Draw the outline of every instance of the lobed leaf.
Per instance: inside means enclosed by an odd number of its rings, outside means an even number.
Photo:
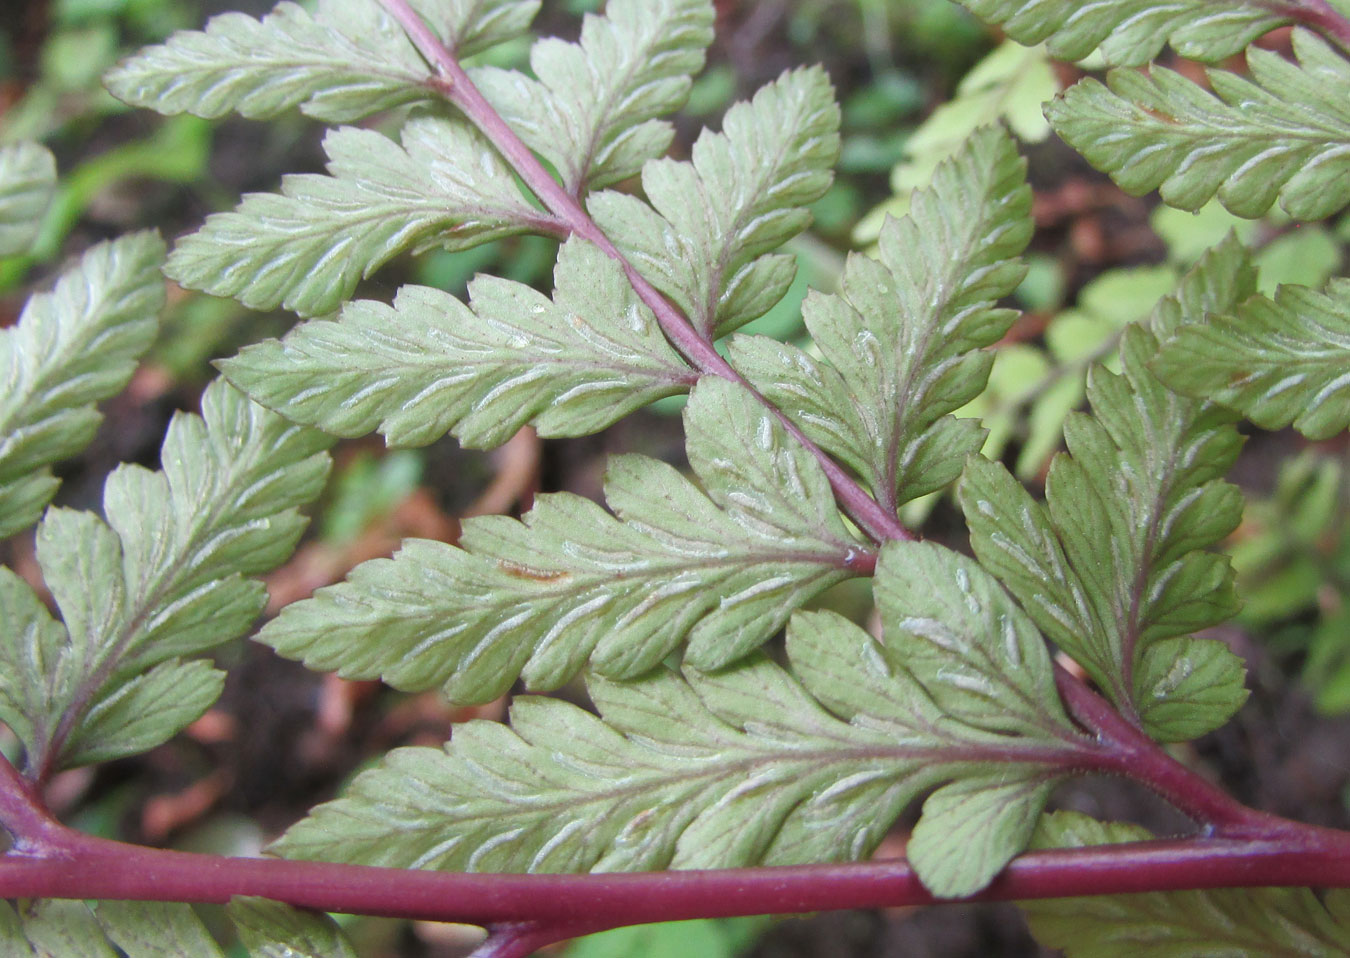
[[[958,489],[977,556],[1007,587],[1049,638],[1076,659],[1122,710],[1137,711],[1147,732],[1164,741],[1217,727],[1242,703],[1241,665],[1226,648],[1207,643],[1160,646],[1161,642],[1220,622],[1237,610],[1228,559],[1205,550],[1231,532],[1241,518],[1242,498],[1236,488],[1219,480],[1242,446],[1231,415],[1214,404],[1173,395],[1148,373],[1147,364],[1157,350],[1153,334],[1137,327],[1127,331],[1121,346],[1123,374],[1093,369],[1087,390],[1096,418],[1074,413],[1064,428],[1070,456],[1058,455],[1049,470],[1045,505],[1036,503],[1002,466],[972,458]],[[1253,275],[1239,246],[1232,242],[1209,255],[1184,281],[1178,296],[1160,305],[1154,327],[1162,331],[1189,319],[1182,311],[1216,299],[1231,301],[1250,287]],[[1164,670],[1163,647],[1183,657]]]
[[[104,78],[109,91],[125,102],[169,114],[186,112],[211,119],[233,111],[254,119],[269,119],[295,107],[316,119],[328,122],[349,122],[376,112],[434,96],[431,71],[397,22],[377,3],[367,0],[321,0],[312,14],[297,3],[283,2],[260,21],[241,13],[227,13],[210,19],[204,31],[178,31],[165,44],[149,47],[117,67]],[[463,57],[495,45],[524,31],[539,8],[538,0],[411,0],[411,5],[443,43]]]
[[[1280,286],[1273,299],[1260,295],[1232,305],[1232,310],[1180,328],[1164,345],[1153,369],[1170,387],[1191,396],[1204,397],[1237,410],[1265,429],[1293,426],[1311,439],[1329,439],[1350,426],[1350,376],[1346,370],[1346,351],[1350,346],[1350,280],[1332,279],[1325,293],[1301,286]]]
[[[1290,63],[1277,53],[1253,48],[1246,53],[1251,80],[1223,70],[1206,71],[1213,93],[1170,70],[1154,66],[1148,74],[1129,70],[1110,71],[1106,86],[1092,79],[1079,82],[1046,109],[1055,132],[1128,192],[1138,195],[1157,188],[1167,204],[1194,212],[1216,196],[1231,213],[1252,219],[1265,213],[1277,199],[1293,219],[1310,220],[1329,216],[1350,201],[1350,110],[1337,94],[1350,85],[1350,63],[1313,33],[1295,29],[1292,42],[1298,63]]]
[[[273,568],[288,556],[305,522],[295,509],[321,491],[328,460],[320,451],[331,441],[262,409],[226,385],[216,384],[203,395],[202,417],[179,416],[171,423],[161,455],[163,473],[125,464],[109,476],[103,493],[107,523],[89,513],[53,508],[37,530],[37,557],[65,624],[56,624],[18,577],[0,569],[0,607],[13,614],[0,637],[0,716],[24,744],[30,773],[42,777],[57,769],[138,752],[165,739],[202,713],[220,691],[221,673],[202,663],[181,661],[241,635],[261,610],[266,596],[259,584],[245,577]]]
[[[1243,888],[1058,899],[1019,903],[1038,941],[1050,948],[1063,949],[1068,958],[1114,958],[1119,955],[1147,953],[1158,958],[1191,958],[1202,955],[1229,958],[1264,958],[1275,955],[1298,955],[1310,958],[1345,958],[1350,932],[1350,898],[1344,890],[1329,891],[1324,902],[1307,888]],[[1039,848],[1070,848],[1148,840],[1153,837],[1147,830],[1132,824],[1099,822],[1074,812],[1058,812],[1042,818],[1033,846]]]
[[[956,420],[947,414],[967,403],[984,388],[993,355],[978,351],[1002,338],[1017,313],[992,305],[1014,289],[1025,272],[1016,258],[1031,237],[1030,192],[1014,142],[1002,129],[987,127],[970,139],[956,157],[938,167],[931,188],[915,193],[910,214],[902,220],[888,220],[880,235],[879,261],[856,254],[849,257],[839,295],[809,294],[802,313],[819,355],[763,337],[735,337],[728,352],[734,364],[764,395],[791,415],[811,439],[858,471],[881,505],[892,512],[901,504],[942,487],[957,477],[967,456],[979,450],[985,434],[973,420]]]
[[[38,143],[24,141],[0,149],[0,258],[26,253],[35,240],[44,215],[54,194],[56,186],[56,166],[52,154]]]
[[[283,655],[349,677],[379,677],[401,689],[442,687],[456,701],[486,702],[506,692],[519,675],[531,689],[556,689],[590,661],[604,675],[627,678],[649,670],[686,641],[686,658],[702,667],[718,667],[743,656],[771,637],[799,605],[824,588],[852,575],[849,564],[866,550],[844,527],[823,471],[743,389],[723,381],[703,381],[694,391],[686,412],[690,462],[703,485],[703,492],[667,464],[633,454],[612,459],[604,487],[614,517],[584,498],[564,493],[540,496],[523,521],[494,515],[465,521],[459,548],[424,540],[406,540],[399,555],[358,565],[346,583],[319,591],[314,598],[287,607],[258,637]]]
[[[759,90],[750,102],[735,104],[725,115],[722,134],[703,132],[693,146],[691,161],[652,160],[642,168],[642,184],[651,206],[632,196],[607,190],[589,197],[588,209],[601,228],[645,276],[682,308],[705,338],[720,336],[764,313],[785,294],[795,274],[795,262],[788,254],[769,253],[808,226],[810,215],[804,207],[820,197],[829,186],[839,147],[839,110],[824,70],[816,68],[788,72]]]
[[[228,906],[227,912],[243,944],[254,958],[355,958],[355,954],[347,937],[330,916],[296,909],[279,902],[260,898],[235,897]]]
[[[1209,0],[1117,0],[1084,4],[1075,0],[957,0],[986,22],[1000,26],[1008,35],[1027,46],[1046,41],[1051,54],[1060,59],[1081,60],[1099,48],[1109,65],[1139,66],[1155,58],[1167,42],[1182,57],[1214,63],[1242,51],[1254,39],[1293,20],[1289,10],[1263,0],[1232,0],[1218,5]]]
[[[1033,736],[972,726],[942,711],[889,636],[883,643],[834,613],[798,613],[788,630],[789,672],[759,654],[719,672],[664,670],[625,682],[593,676],[587,682],[599,717],[561,700],[518,696],[511,709],[511,728],[480,720],[457,726],[446,749],[408,748],[393,751],[380,766],[357,777],[343,798],[320,807],[286,833],[274,848],[285,855],[395,866],[482,871],[607,871],[802,863],[866,857],[917,794],[945,782],[984,781],[991,776],[1055,778],[1089,746],[1066,722]],[[1005,805],[987,816],[989,826],[966,830],[960,860],[940,837],[914,863],[925,883],[939,896],[965,895],[981,889],[1020,847],[1015,834],[1028,835],[1040,809],[1035,799]],[[961,805],[955,786],[946,785],[928,803]],[[915,546],[916,561],[944,565],[936,547]]]
[[[470,306],[439,290],[417,286],[402,286],[392,307],[371,300],[346,304],[338,321],[316,320],[300,325],[283,340],[252,345],[220,365],[228,379],[255,399],[291,419],[343,436],[361,436],[377,428],[391,445],[421,445],[452,431],[464,446],[489,447],[501,444],[529,421],[545,436],[574,436],[598,431],[657,398],[685,391],[693,373],[662,335],[649,309],[637,298],[618,264],[594,245],[572,238],[559,251],[553,300],[520,283],[483,275],[470,283]]]
[[[670,125],[655,118],[680,108],[689,92],[691,76],[703,68],[705,50],[713,38],[714,9],[709,0],[610,0],[602,17],[589,14],[584,18],[579,44],[548,37],[533,44],[529,60],[536,80],[519,72],[487,67],[472,71],[473,81],[523,141],[554,165],[567,191],[578,196],[586,189],[598,189],[638,173],[644,162],[667,152],[674,132]]]
[[[95,246],[59,278],[52,292],[36,294],[27,302],[16,326],[0,331],[0,539],[34,523],[59,484],[47,466],[80,450],[91,440],[102,418],[93,406],[123,389],[134,371],[137,358],[153,343],[164,301],[164,285],[159,273],[165,248],[156,233],[142,232]]]
[[[209,216],[201,229],[178,242],[164,271],[184,286],[234,298],[254,309],[285,307],[307,316],[331,312],[351,295],[360,279],[369,276],[399,252],[437,247],[458,251],[501,237],[544,226],[545,218],[523,196],[504,162],[479,134],[462,123],[424,116],[403,126],[400,145],[374,131],[344,127],[325,136],[329,175],[297,174],[283,177],[280,194],[249,193],[235,211]]]
[[[223,953],[208,933],[190,905],[153,902],[103,901],[98,904],[96,913],[98,921],[108,938],[130,958],[222,958]],[[257,958],[272,958],[260,954]]]

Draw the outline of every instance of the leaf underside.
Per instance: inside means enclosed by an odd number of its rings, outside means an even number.
[[[1008,35],[1027,46],[1045,41],[1051,54],[1061,60],[1079,60],[1099,49],[1109,65],[1139,66],[1155,58],[1168,42],[1180,56],[1213,63],[1242,51],[1253,40],[1272,29],[1292,22],[1290,16],[1271,9],[1273,5],[1263,0],[1232,0],[1218,5],[1209,0],[1112,0],[1108,2],[1084,3],[1079,0],[957,0],[986,22],[1001,26]]]
[[[848,563],[866,550],[844,527],[823,471],[742,388],[714,379],[696,387],[686,412],[689,458],[702,490],[667,465],[635,454],[611,460],[604,490],[615,517],[582,497],[564,493],[541,496],[523,520],[486,516],[465,521],[459,548],[424,540],[407,540],[395,559],[371,561],[355,569],[346,583],[320,591],[310,600],[291,605],[261,631],[260,640],[314,668],[337,669],[344,676],[380,677],[402,689],[442,688],[457,701],[489,701],[506,691],[519,675],[531,689],[553,689],[569,679],[589,661],[603,674],[627,678],[651,669],[685,641],[687,659],[711,669],[743,656],[774,635],[793,609],[821,590],[851,575]]]
[[[1108,72],[1106,85],[1090,79],[1079,82],[1047,107],[1047,115],[1058,134],[1129,193],[1139,195],[1157,188],[1167,204],[1194,212],[1216,196],[1231,213],[1251,219],[1265,214],[1276,201],[1296,220],[1311,220],[1329,216],[1350,201],[1350,109],[1339,94],[1350,86],[1350,63],[1316,35],[1301,29],[1293,31],[1293,47],[1299,62],[1291,63],[1275,52],[1253,48],[1246,53],[1250,79],[1217,68],[1206,71],[1213,94],[1174,71],[1155,66],[1147,73],[1121,69]]]
[[[1063,949],[1067,958],[1105,958],[1141,954],[1163,958],[1265,958],[1278,955],[1297,955],[1312,958],[1345,958],[1350,937],[1350,894],[1343,890],[1328,891],[1321,902],[1310,888],[1246,888],[1070,898],[1019,903],[1037,940],[1047,947]],[[1147,840],[1153,837],[1147,830],[1131,824],[1099,822],[1078,813],[1058,812],[1042,818],[1032,846],[1036,848],[1071,848]]]
[[[587,206],[595,221],[645,277],[675,302],[706,338],[720,336],[764,313],[786,293],[796,271],[792,256],[771,252],[809,225],[810,215],[804,207],[825,194],[839,150],[839,109],[824,70],[813,68],[789,72],[759,90],[751,101],[735,104],[724,116],[722,133],[703,132],[694,144],[690,161],[651,160],[642,167],[642,186],[651,205],[631,195],[606,190],[589,197]]]
[[[325,122],[348,122],[403,104],[431,97],[429,68],[397,22],[379,4],[368,0],[321,0],[312,14],[296,3],[283,2],[260,21],[239,12],[214,17],[203,31],[179,31],[163,45],[149,47],[112,70],[103,81],[113,95],[132,105],[170,114],[186,112],[211,119],[233,112],[254,119],[269,119],[298,106],[307,115]],[[411,5],[444,43],[463,57],[523,33],[539,8],[539,0],[410,0]]]
[[[0,258],[26,253],[36,237],[56,186],[55,160],[48,150],[35,142],[21,142],[0,149]]]
[[[918,826],[910,856],[926,884],[939,895],[964,895],[982,888],[1025,843],[1051,785],[1086,744],[1054,706],[1048,653],[1034,627],[975,564],[935,545],[897,544],[888,548],[878,580],[904,603],[916,589],[931,597],[926,624],[887,621],[886,641],[879,641],[834,613],[798,613],[788,631],[789,672],[758,654],[718,672],[660,670],[626,682],[592,675],[587,683],[599,717],[560,700],[518,696],[511,709],[511,728],[482,720],[459,725],[446,749],[402,748],[356,779],[345,795],[291,828],[274,848],[285,855],[395,866],[483,871],[610,871],[800,863],[865,857],[917,793],[942,785],[928,800],[935,822]],[[979,826],[950,827],[974,806],[982,809]],[[968,592],[951,584],[964,576]]]
[[[682,107],[691,85],[690,77],[703,67],[705,49],[713,39],[714,6],[707,0],[609,0],[602,16],[586,14],[578,44],[547,38],[534,43],[529,60],[535,80],[518,72],[489,67],[473,70],[470,77],[518,136],[555,167],[566,190],[576,196],[637,174],[647,160],[665,154],[673,137],[673,127],[657,118]]]
[[[256,400],[297,422],[315,425],[337,436],[362,436],[378,428],[391,445],[425,445],[451,431],[464,446],[486,448],[502,444],[529,421],[545,436],[576,436],[596,432],[655,399],[685,391],[694,377],[689,367],[664,339],[649,309],[638,300],[618,264],[592,244],[573,238],[560,249],[552,300],[521,283],[484,275],[471,282],[469,306],[438,290],[419,286],[402,286],[392,307],[371,300],[346,304],[338,321],[317,320],[302,324],[283,339],[250,346],[220,365],[226,377]]]
[[[730,345],[731,360],[763,394],[798,421],[806,435],[858,471],[882,506],[893,512],[899,504],[945,486],[957,477],[967,456],[979,450],[985,435],[974,420],[956,420],[947,414],[967,403],[984,388],[993,355],[981,351],[1004,335],[1017,313],[993,307],[994,301],[1012,292],[1025,271],[1016,258],[1031,236],[1030,193],[1014,143],[1007,133],[991,126],[974,135],[954,158],[938,167],[931,187],[915,194],[908,217],[888,221],[881,231],[878,260],[856,254],[849,257],[839,295],[810,294],[802,312],[820,355],[763,337],[736,337]]]
[[[958,493],[977,556],[1008,588],[1050,639],[1075,658],[1122,709],[1138,711],[1149,734],[1164,740],[1184,739],[1222,724],[1245,699],[1241,665],[1227,648],[1215,640],[1175,639],[1228,618],[1237,608],[1228,558],[1205,551],[1233,530],[1242,514],[1239,490],[1219,479],[1234,460],[1242,443],[1230,413],[1211,403],[1176,396],[1152,377],[1147,364],[1156,352],[1155,334],[1134,326],[1122,341],[1122,375],[1095,368],[1087,386],[1095,417],[1075,413],[1064,426],[1069,454],[1055,457],[1046,480],[1046,504],[1036,503],[1002,466],[972,458]],[[1185,279],[1177,296],[1163,302],[1153,320],[1160,335],[1249,293],[1255,277],[1242,249],[1233,240],[1213,252]]]
[[[189,904],[123,901],[101,901],[94,907],[80,901],[40,900],[23,903],[17,910],[0,900],[0,942],[7,958],[221,958],[225,955]],[[250,958],[355,958],[348,939],[328,916],[299,911],[274,901],[236,897],[226,910]]]
[[[63,620],[55,621],[20,577],[0,567],[0,610],[8,627],[0,637],[0,720],[10,726],[25,748],[30,772],[39,774],[147,750],[198,717],[218,697],[224,673],[192,657],[243,634],[264,606],[262,585],[245,577],[268,570],[287,558],[306,521],[295,510],[320,492],[327,472],[326,437],[295,425],[249,401],[226,384],[217,383],[203,395],[202,417],[179,415],[170,425],[161,455],[163,473],[125,464],[108,477],[104,490],[106,522],[90,513],[65,509],[50,509],[37,531],[37,558]]]
[[[343,126],[325,136],[329,175],[294,174],[283,177],[280,194],[258,193],[246,195],[236,211],[211,215],[200,230],[178,241],[165,272],[184,286],[235,299],[256,310],[283,306],[308,317],[331,312],[352,295],[358,283],[400,252],[438,247],[458,251],[539,226],[545,220],[520,191],[506,164],[479,134],[461,122],[423,116],[407,123],[401,131],[401,145],[374,131]]]
[[[1256,296],[1234,305],[1231,311],[1209,317],[1207,322],[1184,326],[1166,343],[1154,367],[1165,383],[1189,395],[1206,397],[1237,410],[1266,430],[1291,426],[1313,440],[1329,439],[1350,427],[1350,373],[1345,362],[1350,341],[1350,280],[1333,279],[1324,293],[1302,286],[1281,286],[1274,297]]]
[[[137,359],[154,341],[164,300],[164,283],[158,272],[164,257],[164,245],[157,235],[145,231],[92,247],[74,267],[62,274],[52,291],[31,296],[15,326],[0,332],[0,510],[0,539],[33,524],[59,485],[47,466],[80,451],[93,437],[102,418],[94,405],[122,390],[134,371]]]

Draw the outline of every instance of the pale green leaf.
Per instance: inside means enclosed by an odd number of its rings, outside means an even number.
[[[713,39],[713,5],[707,0],[609,0],[602,16],[586,14],[578,44],[549,37],[534,43],[529,59],[535,80],[520,73],[488,67],[471,72],[474,83],[528,145],[554,165],[565,189],[574,195],[636,175],[647,160],[665,154],[674,133],[669,124],[655,119],[680,108],[689,92],[691,76],[703,67],[705,49]]]
[[[20,910],[24,934],[37,958],[117,958],[117,953],[104,935],[88,905],[80,901],[44,899],[29,903]]]
[[[165,247],[157,235],[149,232],[132,234],[91,248],[74,267],[62,274],[52,291],[34,295],[27,303],[16,326],[0,331],[0,539],[33,523],[58,486],[47,465],[80,451],[92,438],[101,418],[93,405],[119,392],[131,377],[138,357],[153,343],[164,298],[164,285],[159,273]]]
[[[275,848],[285,855],[407,867],[484,871],[604,871],[799,863],[863,858],[876,846],[896,817],[921,792],[946,782],[1034,768],[1051,779],[1092,746],[1067,727],[1039,738],[989,733],[942,714],[903,663],[903,654],[833,613],[799,613],[788,630],[789,673],[759,654],[717,673],[659,671],[632,681],[588,680],[599,717],[561,700],[518,696],[511,707],[511,727],[481,720],[459,725],[446,749],[404,748],[391,753],[380,766],[357,777],[344,797],[320,807],[286,833]],[[929,886],[938,894],[953,894],[947,879],[969,885],[973,869],[988,879],[1018,850],[1003,827],[997,837],[967,833],[978,849],[974,869],[956,864]]]
[[[1329,216],[1350,201],[1350,108],[1338,94],[1350,85],[1350,62],[1307,30],[1295,30],[1292,41],[1299,63],[1291,63],[1275,52],[1253,48],[1246,53],[1251,80],[1217,68],[1207,71],[1213,93],[1172,71],[1156,66],[1148,73],[1120,69],[1108,73],[1106,86],[1092,79],[1078,83],[1046,109],[1056,132],[1128,192],[1138,195],[1158,188],[1165,203],[1196,211],[1216,196],[1234,214],[1250,218],[1262,215],[1277,201],[1294,219],[1307,220]]]
[[[33,142],[22,142],[0,149],[0,257],[13,256],[27,252],[36,237],[43,218],[56,188],[56,166],[52,154],[41,145]]]
[[[794,609],[822,589],[852,575],[849,564],[866,550],[844,527],[822,469],[745,390],[724,381],[707,379],[696,388],[685,413],[691,465],[704,486],[702,492],[670,466],[638,455],[611,460],[604,489],[614,517],[586,499],[564,493],[541,496],[522,521],[499,516],[466,520],[458,548],[425,540],[408,539],[395,559],[370,561],[354,570],[347,583],[319,591],[313,599],[290,605],[258,637],[285,655],[346,676],[381,677],[399,688],[420,689],[442,685],[446,694],[459,701],[488,701],[506,691],[519,675],[534,689],[553,689],[568,680],[590,659],[603,674],[626,677],[646,672],[686,641],[690,659],[708,668],[735,660],[773,636]]]
[[[111,92],[125,102],[168,114],[187,112],[212,119],[234,111],[251,118],[268,119],[296,106],[319,121],[342,122],[433,96],[432,72],[395,20],[373,0],[321,0],[312,14],[296,3],[283,2],[260,21],[241,13],[227,13],[210,19],[204,31],[178,31],[163,45],[149,47],[111,71],[104,80]],[[537,0],[411,0],[413,6],[443,42],[463,57],[501,42],[525,30],[539,6]]]
[[[125,465],[109,476],[103,496],[108,523],[89,513],[53,508],[38,529],[36,554],[62,616],[65,629],[41,618],[14,577],[0,576],[0,600],[16,610],[21,628],[0,632],[0,659],[11,682],[5,686],[5,718],[24,744],[30,772],[48,772],[74,763],[131,754],[165,739],[203,712],[219,690],[220,674],[203,663],[178,662],[243,634],[261,609],[266,595],[259,584],[244,577],[274,568],[288,556],[305,522],[295,509],[320,492],[328,465],[321,451],[331,440],[262,409],[223,383],[203,395],[202,417],[178,416],[170,426],[161,455],[163,473]]]
[[[460,250],[539,226],[544,217],[523,197],[505,163],[477,132],[462,123],[424,116],[403,126],[402,146],[374,131],[347,127],[332,131],[325,138],[329,175],[297,174],[283,177],[280,193],[247,194],[236,211],[211,215],[200,230],[178,241],[165,272],[184,286],[235,299],[256,310],[283,306],[309,316],[332,312],[366,278],[399,252],[437,247]]]
[[[4,946],[4,953],[12,958],[32,958],[33,953],[32,949],[23,933],[23,929],[19,916],[8,902],[0,900],[0,946]]]
[[[875,590],[883,616],[887,644],[899,654],[945,714],[955,716],[968,725],[995,733],[1047,736],[1060,735],[1071,727],[1057,701],[1047,645],[1035,625],[991,575],[971,560],[934,543],[898,542],[888,545],[878,566]]]
[[[222,953],[190,906],[186,904],[170,904],[155,902],[105,901],[97,905],[97,917],[109,939],[126,953],[126,958],[221,958]]]
[[[685,391],[694,374],[663,337],[649,309],[638,300],[617,262],[591,244],[572,238],[559,251],[553,301],[523,284],[484,275],[471,282],[469,307],[442,291],[420,286],[402,286],[392,307],[369,300],[345,305],[339,321],[317,320],[302,324],[283,340],[254,345],[220,365],[228,379],[255,399],[295,421],[315,425],[334,435],[359,436],[378,428],[391,445],[423,445],[451,432],[467,447],[492,447],[508,440],[524,423],[533,422],[544,436],[572,436],[596,432],[655,399]]]
[[[80,724],[67,741],[64,761],[70,766],[87,765],[149,750],[200,717],[219,698],[224,686],[225,673],[200,660],[185,662],[175,659],[160,663],[144,673],[99,693]]]
[[[587,205],[603,230],[651,282],[672,298],[706,338],[722,335],[764,312],[786,292],[795,272],[790,256],[769,253],[807,226],[811,216],[803,207],[821,196],[830,184],[839,146],[839,110],[825,71],[815,68],[789,72],[759,90],[751,101],[736,104],[725,114],[722,133],[704,132],[693,145],[691,161],[652,160],[642,168],[642,183],[651,206],[632,196],[609,191],[591,195]]]
[[[1222,641],[1179,637],[1157,642],[1147,648],[1140,662],[1135,685],[1146,732],[1155,739],[1166,742],[1189,741],[1214,730],[1239,709],[1248,696],[1243,662]]]
[[[1157,697],[1159,658],[1145,671],[1141,662],[1153,644],[1221,622],[1236,610],[1231,568],[1224,557],[1205,551],[1231,532],[1241,516],[1242,499],[1236,488],[1219,480],[1242,445],[1229,414],[1213,404],[1179,397],[1165,389],[1146,369],[1157,348],[1152,333],[1131,327],[1122,343],[1123,374],[1093,369],[1087,390],[1096,418],[1074,413],[1065,426],[1070,455],[1055,458],[1046,481],[1046,505],[1039,504],[1000,466],[972,458],[958,492],[977,556],[1006,586],[1049,638],[1076,659],[1123,710],[1137,710],[1147,726],[1154,710],[1161,710],[1156,731],[1217,725],[1243,698],[1228,685],[1227,694],[1195,698],[1192,688],[1180,686],[1175,700]],[[1212,253],[1188,275],[1177,296],[1161,303],[1152,323],[1161,332],[1201,315],[1204,306],[1230,300],[1252,282],[1251,270],[1240,248],[1233,243]]]
[[[1019,903],[1038,941],[1047,947],[1063,949],[1068,958],[1129,958],[1145,954],[1153,958],[1272,958],[1297,955],[1301,958],[1347,958],[1350,927],[1330,899],[1325,905],[1310,889],[1250,888],[1071,898]],[[1099,822],[1077,813],[1061,812],[1043,817],[1033,845],[1040,848],[1080,847],[1147,840],[1153,837],[1147,830],[1132,824]],[[1333,891],[1329,895],[1343,903],[1345,892]]]
[[[947,897],[965,897],[982,890],[1012,857],[1022,852],[1027,846],[1046,801],[1059,777],[1031,767],[1013,775],[1002,767],[990,775],[962,779],[939,789],[924,802],[922,817],[914,829],[905,850],[906,858],[930,888],[941,888]]]
[[[241,943],[248,949],[252,958],[355,958],[350,942],[334,921],[328,916],[294,909],[282,903],[259,898],[235,897],[228,906],[227,912],[239,935]]]
[[[985,436],[974,421],[959,422],[945,415],[967,403],[984,388],[993,354],[980,351],[1003,337],[1017,313],[993,305],[1012,291],[1025,273],[1017,257],[1031,237],[1030,194],[1013,140],[993,126],[977,133],[955,157],[938,168],[931,187],[914,195],[911,214],[883,226],[877,260],[855,254],[848,259],[839,295],[810,294],[802,312],[820,356],[761,337],[736,337],[729,352],[734,364],[760,391],[795,418],[809,437],[856,470],[887,511],[955,480],[967,455],[979,450]]]
[[[1087,4],[1074,0],[957,0],[982,19],[999,26],[1016,41],[1029,45],[1046,41],[1051,54],[1059,59],[1080,60],[1099,48],[1109,64],[1136,66],[1154,59],[1168,42],[1183,57],[1211,62],[1221,60],[1241,51],[1253,40],[1271,29],[1291,22],[1290,13],[1272,10],[1272,4],[1258,0],[1232,0],[1219,5],[1210,0],[1117,0]]]
[[[1154,369],[1173,388],[1232,407],[1262,427],[1272,429],[1292,425],[1311,439],[1328,439],[1350,426],[1350,372],[1347,368],[1347,347],[1350,343],[1350,280],[1332,279],[1325,293],[1302,286],[1282,286],[1272,299],[1260,295],[1234,305],[1231,310],[1183,327],[1166,343]]]

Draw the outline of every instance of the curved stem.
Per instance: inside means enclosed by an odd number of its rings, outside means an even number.
[[[595,244],[620,264],[636,294],[653,312],[663,332],[678,351],[701,373],[726,379],[744,387],[776,417],[790,435],[818,459],[841,507],[864,532],[878,542],[915,537],[896,517],[878,504],[848,472],[811,441],[791,419],[749,384],[694,327],[691,322],[634,267],[593,220],[578,200],[553,178],[525,144],[481,94],[448,48],[437,38],[405,0],[379,0],[385,8],[399,22],[425,58],[438,72],[444,94],[492,143],[536,196],[573,234]]]
[[[1350,21],[1331,4],[1324,0],[1285,0],[1285,2],[1276,3],[1271,6],[1283,12],[1296,22],[1316,30],[1333,41],[1345,51],[1350,53]]]
[[[927,904],[936,902],[905,861],[714,870],[582,875],[449,873],[274,859],[243,859],[143,848],[68,832],[59,854],[50,857],[0,856],[0,897],[49,897],[223,903],[238,895],[257,896],[322,911],[488,925],[519,923],[522,927],[499,935],[501,947],[521,937],[575,934],[624,925],[701,918]],[[1350,887],[1350,835],[1293,825],[1277,839],[1205,837],[1037,852],[1016,859],[989,887],[969,900],[1018,900],[1225,887],[1296,886]]]

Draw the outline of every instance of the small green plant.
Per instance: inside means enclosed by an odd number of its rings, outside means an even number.
[[[94,247],[0,336],[0,531],[34,523],[57,488],[49,466],[90,440],[98,401],[121,388],[154,335],[165,273],[182,286],[303,317],[286,337],[245,347],[165,437],[159,471],[124,465],[106,481],[102,515],[48,507],[37,528],[37,558],[60,619],[16,573],[0,568],[0,718],[19,742],[14,763],[0,758],[0,895],[0,938],[10,955],[221,955],[187,903],[224,902],[252,954],[349,955],[337,926],[299,909],[475,922],[490,929],[479,956],[522,956],[555,940],[645,922],[978,898],[1021,899],[1037,936],[1072,955],[1347,954],[1350,836],[1243,807],[1165,749],[1222,726],[1246,700],[1243,663],[1223,642],[1197,634],[1239,610],[1225,539],[1240,522],[1243,498],[1223,477],[1241,448],[1238,419],[1327,438],[1350,426],[1347,281],[1259,293],[1251,252],[1231,236],[1207,251],[1148,315],[1113,335],[1082,387],[1091,412],[1068,412],[1040,501],[983,449],[988,431],[963,411],[985,391],[1033,230],[1024,161],[1001,126],[974,128],[877,229],[875,256],[850,256],[838,292],[804,300],[808,348],[736,331],[784,297],[796,267],[782,246],[806,227],[839,153],[839,110],[822,69],[789,70],[698,137],[687,160],[668,159],[671,125],[712,38],[713,6],[704,0],[616,0],[584,21],[579,42],[536,41],[527,72],[460,62],[525,31],[538,5],[528,0],[321,0],[313,10],[285,1],[263,19],[228,13],[121,63],[105,81],[122,101],[172,114],[272,118],[295,109],[331,125],[383,114],[394,134],[339,124],[324,139],[328,173],[290,176],[165,250],[151,233]],[[223,674],[204,654],[248,632],[266,599],[257,577],[289,556],[326,476],[331,438],[380,433],[391,446],[418,446],[450,434],[469,447],[499,446],[527,423],[546,436],[587,435],[658,399],[684,394],[689,473],[642,455],[611,460],[601,505],[570,493],[543,494],[526,516],[467,519],[458,546],[416,539],[268,621],[256,639],[312,667],[472,704],[583,679],[595,711],[539,694],[516,696],[508,724],[471,720],[443,747],[397,748],[251,861],[139,848],[84,835],[54,820],[42,796],[57,771],[141,752],[175,735],[216,700]],[[1322,218],[1350,203],[1350,10],[1315,0],[1105,4],[965,0],[1014,39],[1072,60],[1096,52],[1113,70],[1073,85],[1046,110],[1052,128],[1125,187],[1194,210],[1215,198],[1235,214]],[[389,303],[352,298],[363,280],[400,253],[466,248],[522,232],[559,242],[551,294],[490,274],[473,279],[466,298],[405,285]],[[1193,834],[1160,840],[1137,828],[1044,809],[1056,785],[1098,773],[1146,785],[1196,822]],[[23,253],[55,185],[51,156],[30,143],[0,151],[0,254]],[[975,556],[924,541],[900,518],[907,503],[954,488]],[[870,578],[881,630],[806,606],[830,585]],[[1248,74],[1214,67],[1207,89],[1150,62],[1168,41],[1179,55],[1216,63],[1245,51]],[[901,813],[923,799],[903,861],[867,861]],[[1249,45],[1292,23],[1294,60]],[[785,655],[764,650],[783,631]]]

